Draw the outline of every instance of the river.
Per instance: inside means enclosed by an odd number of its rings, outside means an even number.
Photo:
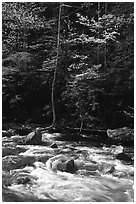
[[[42,140],[46,139],[57,144],[58,148],[51,148],[48,144],[47,146],[37,145],[22,145],[18,143],[22,138],[17,135],[10,137],[2,137],[2,179],[3,188],[2,190],[3,202],[134,202],[134,171],[133,162],[127,162],[116,159],[115,154],[116,145],[99,145],[86,141],[69,141],[61,140],[60,133],[45,133]],[[55,168],[58,163],[67,159],[72,159],[79,168],[76,172],[72,173],[60,170]],[[125,151],[132,155],[133,153],[133,148],[127,148],[126,146]]]

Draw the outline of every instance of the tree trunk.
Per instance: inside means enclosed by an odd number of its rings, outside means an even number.
[[[107,68],[107,58],[106,60],[107,48],[106,44],[105,42],[104,55],[104,65],[105,71]],[[107,13],[107,3],[105,1],[105,16]],[[106,32],[106,20],[105,22],[105,34]]]
[[[62,7],[61,3],[62,4],[60,1],[59,12],[58,26],[58,30],[57,43],[57,52],[56,61],[54,73],[52,85],[51,97],[52,107],[52,111],[53,119],[51,127],[53,127],[55,125],[56,119],[55,107],[54,98],[54,91],[56,78],[57,70],[58,63],[59,53],[60,36],[60,27],[61,13],[61,5]]]
[[[80,127],[79,134],[81,134],[83,126],[83,117],[80,113]]]
[[[100,33],[99,24],[100,10],[100,2],[98,2],[98,39],[100,39]],[[97,60],[98,65],[99,63],[99,52],[100,48],[99,45],[99,41],[98,43],[98,47]]]

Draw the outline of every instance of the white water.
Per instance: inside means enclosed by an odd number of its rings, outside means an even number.
[[[57,149],[53,149],[49,146],[17,145],[17,137],[9,138],[4,137],[3,140],[3,150],[6,152],[3,156],[3,202],[10,201],[14,202],[19,201],[56,201],[67,201],[72,202],[76,201],[99,202],[132,202],[134,198],[133,185],[133,181],[134,169],[132,164],[126,164],[121,161],[116,159],[113,153],[114,153],[115,146],[109,147],[93,147],[86,143],[57,141],[58,147]],[[74,159],[75,163],[78,167],[78,171],[74,174],[61,171],[56,168],[58,163],[62,162],[61,168],[63,169],[63,161],[68,159]],[[23,178],[28,177],[30,181],[20,185],[17,181],[18,178]],[[47,134],[51,141],[55,140],[55,135]],[[114,169],[112,172],[112,166]]]

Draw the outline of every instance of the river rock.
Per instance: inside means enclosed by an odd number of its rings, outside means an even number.
[[[37,145],[42,144],[42,133],[40,132],[40,128],[36,128],[35,131],[32,132],[27,135],[25,142],[26,144]]]
[[[73,159],[72,159],[66,162],[66,172],[73,173],[75,173],[78,169],[76,165],[75,164]]]
[[[66,162],[61,162],[57,164],[57,170],[64,172],[66,171]]]
[[[107,163],[109,162],[105,163],[107,162],[103,162],[99,164],[99,169],[98,167],[99,172],[103,173],[104,174],[110,174],[114,172],[115,170],[115,166],[111,164]]]
[[[125,152],[123,146],[120,145],[116,147],[115,148],[113,152],[114,156],[115,154],[116,159],[123,160],[127,162],[129,162],[133,161],[131,157],[127,154]]]
[[[123,152],[124,152],[124,150],[123,146],[119,145],[120,146],[116,146],[114,150],[112,151],[114,155],[117,155]]]
[[[18,177],[16,181],[16,184],[26,184],[30,182],[30,178],[27,176],[23,176],[25,177]]]
[[[116,155],[116,157],[117,159],[126,161],[127,162],[132,162],[133,161],[131,157],[130,156],[123,152]]]
[[[123,141],[129,142],[129,141],[133,142],[134,140],[134,130],[132,129],[127,128],[129,127],[122,127],[124,128],[120,128],[111,130],[112,129],[107,129],[107,133],[108,137],[114,139],[112,140]]]
[[[57,159],[53,161],[51,167],[52,165],[52,170],[56,172],[58,170],[64,172],[75,173],[78,169],[78,168],[74,162],[74,160],[72,159],[68,159],[64,157],[60,157],[60,158],[58,157]]]
[[[58,148],[57,144],[55,143],[54,142],[51,146],[51,148]]]

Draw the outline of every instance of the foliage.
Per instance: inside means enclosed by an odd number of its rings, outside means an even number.
[[[62,8],[60,26],[60,45],[57,68],[57,76],[55,86],[55,107],[58,124],[71,124],[71,126],[78,127],[83,123],[83,127],[100,128],[115,128],[125,126],[133,126],[133,101],[134,57],[134,5],[132,2],[108,3],[103,2],[99,3],[95,2],[67,2],[61,4]],[[3,116],[9,118],[25,121],[29,119],[38,122],[51,123],[52,118],[51,113],[51,87],[56,60],[57,46],[57,31],[59,8],[59,3],[43,2],[5,2],[3,5],[3,65]]]

